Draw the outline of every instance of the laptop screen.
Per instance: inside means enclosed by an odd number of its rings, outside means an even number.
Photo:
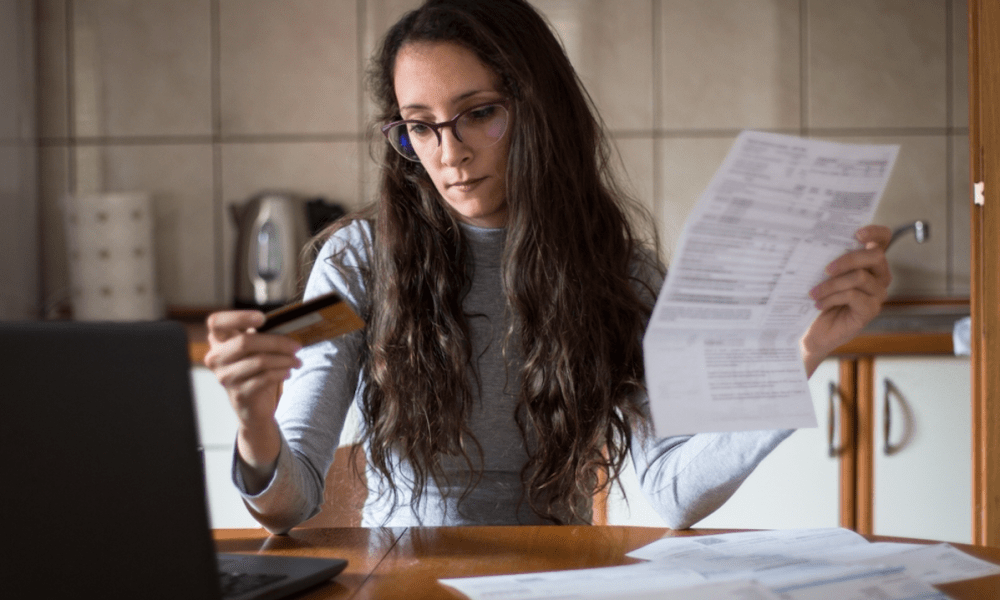
[[[0,446],[6,469],[2,508],[8,547],[14,550],[4,564],[6,597],[43,597],[216,598],[218,587],[214,547],[209,530],[203,474],[196,430],[185,332],[180,324],[168,322],[122,323],[26,322],[0,324],[0,359],[3,417],[0,421]]]

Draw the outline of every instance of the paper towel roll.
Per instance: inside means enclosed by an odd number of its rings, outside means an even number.
[[[141,192],[71,195],[64,199],[64,210],[73,314],[77,320],[149,320],[162,318],[163,310],[156,282],[153,225],[153,204],[149,194]]]

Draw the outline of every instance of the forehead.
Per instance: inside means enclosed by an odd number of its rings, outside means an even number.
[[[395,63],[394,84],[399,107],[416,106],[430,108],[442,107],[447,108],[464,98],[478,94],[498,91],[498,78],[492,70],[481,62],[473,52],[463,46],[449,42],[415,42],[404,45],[400,50]]]

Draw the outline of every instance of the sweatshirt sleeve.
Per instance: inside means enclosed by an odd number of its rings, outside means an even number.
[[[324,497],[324,481],[334,457],[349,408],[354,401],[358,385],[363,331],[351,333],[305,347],[298,354],[302,364],[285,383],[276,414],[282,437],[282,443],[273,477],[265,488],[252,494],[242,479],[235,451],[232,469],[233,480],[251,514],[271,533],[283,533],[318,513]],[[319,251],[304,292],[305,300],[330,291],[338,291],[359,315],[368,314],[367,296],[363,280],[363,270],[367,269],[371,235],[368,222],[357,221],[334,233]],[[330,260],[335,260],[340,268],[334,266]]]
[[[668,526],[674,529],[687,529],[713,512],[726,502],[756,467],[777,445],[795,430],[766,430],[717,433],[701,433],[689,436],[674,436],[663,438],[638,433],[632,443],[632,458],[643,493]]]

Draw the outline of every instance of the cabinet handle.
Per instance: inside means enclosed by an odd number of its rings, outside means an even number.
[[[883,453],[888,456],[894,452],[890,442],[891,426],[891,411],[890,396],[892,385],[888,379],[884,379],[884,386],[883,411],[883,435],[884,439],[883,448]]]
[[[828,409],[828,451],[829,457],[834,458],[840,455],[843,451],[842,447],[838,447],[835,443],[837,416],[837,400],[842,398],[835,382],[829,381]]]
[[[913,415],[903,395],[897,386],[887,377],[884,381],[883,416],[883,453],[887,456],[897,453],[907,445],[913,434]],[[892,395],[897,398],[902,414],[903,432],[898,443],[892,444],[891,439],[893,420],[891,401]]]

